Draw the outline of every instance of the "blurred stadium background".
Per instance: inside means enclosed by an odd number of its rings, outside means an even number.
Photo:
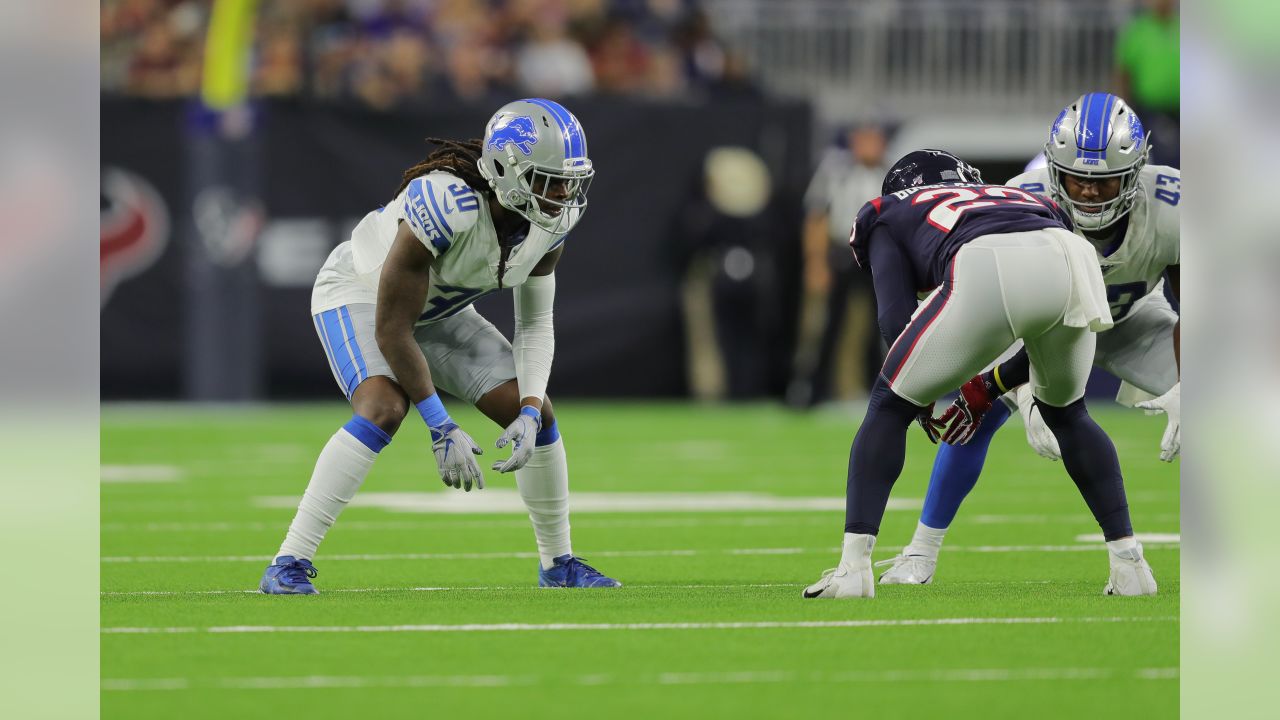
[[[880,347],[866,281],[853,272],[839,240],[857,207],[875,191],[884,167],[906,148],[944,146],[975,162],[989,179],[1006,180],[1034,158],[1054,113],[1084,91],[1143,89],[1131,75],[1151,66],[1120,41],[1149,5],[1135,0],[865,0],[296,0],[104,0],[101,7],[102,398],[226,401],[338,398],[307,314],[311,284],[322,261],[364,213],[388,201],[403,170],[428,152],[425,136],[475,138],[492,110],[512,98],[534,95],[558,98],[583,120],[598,173],[588,215],[574,232],[559,275],[555,395],[786,399],[799,406],[860,397],[878,362]],[[1176,72],[1173,112],[1130,94],[1146,118],[1169,118],[1155,133],[1158,161],[1176,162]],[[479,308],[509,333],[509,299],[491,295]]]
[[[868,280],[852,267],[843,235],[896,156],[920,146],[948,147],[1000,182],[1034,161],[1054,114],[1085,91],[1121,91],[1153,130],[1158,162],[1177,164],[1177,29],[1174,3],[1128,0],[106,0],[101,3],[101,446],[100,619],[104,717],[162,717],[248,717],[270,708],[260,689],[328,689],[289,694],[290,711],[321,717],[367,713],[366,688],[377,687],[384,715],[419,717],[426,686],[435,712],[563,714],[560,704],[528,703],[528,682],[568,687],[577,701],[649,716],[792,716],[830,709],[830,684],[854,685],[863,714],[901,714],[903,697],[924,698],[948,717],[1009,717],[1035,706],[1043,718],[1125,713],[1172,717],[1177,700],[1180,540],[1177,470],[1154,457],[1164,420],[1102,406],[1116,383],[1099,375],[1091,384],[1100,420],[1118,443],[1136,516],[1162,584],[1152,603],[1106,603],[1095,525],[1059,466],[1034,459],[1017,430],[997,438],[987,474],[956,528],[945,580],[925,590],[891,587],[867,606],[800,605],[797,591],[834,553],[848,443],[858,410],[800,415],[777,410],[862,398],[882,356]],[[444,499],[418,436],[391,449],[325,544],[319,603],[283,606],[251,589],[287,523],[322,439],[345,413],[308,315],[311,286],[319,266],[363,214],[389,201],[403,171],[429,152],[425,137],[473,138],[500,104],[534,94],[559,99],[584,122],[598,176],[557,275],[555,394],[573,445],[575,547],[628,583],[622,599],[544,594],[529,588],[528,530],[502,477],[455,514],[387,508],[387,498]],[[846,623],[851,616],[886,629],[730,630],[701,642],[665,629],[600,643],[586,632],[547,646],[520,632],[448,637],[217,635],[204,626],[413,623],[768,621]],[[914,526],[934,448],[915,432],[878,551],[891,554]],[[483,299],[479,310],[509,334],[511,300],[504,293]],[[946,617],[1014,618],[1008,628],[950,628]],[[655,496],[682,506],[674,511],[617,507]],[[479,414],[454,403],[461,424],[482,427]],[[832,673],[871,657],[871,672]],[[1171,49],[1159,13],[1174,12]],[[917,629],[919,619],[942,618],[940,628]],[[643,442],[617,441],[644,427]]]

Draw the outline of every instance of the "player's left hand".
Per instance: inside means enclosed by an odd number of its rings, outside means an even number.
[[[540,431],[542,423],[540,411],[531,405],[525,405],[521,410],[517,417],[506,429],[496,442],[496,447],[500,449],[510,443],[514,443],[512,454],[507,460],[494,462],[492,469],[501,473],[511,472],[522,468],[531,457],[536,443],[536,435]]]
[[[994,399],[980,375],[974,377],[963,385],[957,398],[937,421],[947,427],[941,438],[944,442],[954,445],[965,445],[976,432],[986,414],[992,406]]]
[[[1160,460],[1171,463],[1180,453],[1180,381],[1165,394],[1152,400],[1137,403],[1135,407],[1145,410],[1149,416],[1163,412],[1167,415],[1167,425],[1161,443]]]
[[[929,405],[922,409],[916,419],[926,434],[930,441],[934,444],[938,443],[945,425],[941,419],[933,417],[934,403],[930,403]]]

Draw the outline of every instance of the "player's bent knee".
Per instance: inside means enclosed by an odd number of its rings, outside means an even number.
[[[395,434],[407,413],[409,405],[403,390],[391,379],[375,375],[359,385],[352,396],[352,406],[355,413],[369,421],[389,435]]]
[[[1062,406],[1055,405],[1038,398],[1034,400],[1045,422],[1050,428],[1060,427],[1087,415],[1087,410],[1084,398],[1082,397],[1074,401]]]

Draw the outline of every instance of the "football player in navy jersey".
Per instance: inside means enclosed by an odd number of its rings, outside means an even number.
[[[874,597],[871,555],[891,489],[903,467],[907,428],[917,419],[935,444],[948,426],[932,416],[933,403],[989,365],[1016,340],[1023,340],[1030,360],[1029,377],[1037,408],[1060,445],[1064,464],[1104,532],[1111,554],[1108,594],[1154,594],[1156,582],[1133,536],[1118,458],[1109,437],[1087,414],[1083,397],[1095,350],[1095,333],[1113,325],[1103,279],[1090,243],[1073,233],[1071,216],[1053,201],[1013,187],[985,185],[974,167],[943,150],[918,150],[905,155],[887,172],[880,197],[861,207],[849,241],[857,263],[872,273],[882,335],[891,346],[851,449],[846,494],[846,522],[841,561],[802,593],[807,598]],[[917,296],[930,293],[917,308]]]
[[[1180,451],[1180,317],[1165,297],[1165,286],[1176,301],[1180,283],[1180,172],[1177,168],[1147,163],[1152,144],[1141,120],[1122,98],[1104,93],[1086,93],[1062,110],[1051,125],[1039,167],[1031,168],[1005,183],[1039,195],[1052,197],[1071,213],[1077,231],[1093,245],[1106,282],[1114,327],[1098,335],[1095,365],[1123,381],[1116,402],[1166,414],[1167,421],[1159,458],[1171,463]],[[910,542],[893,558],[876,564],[892,566],[879,577],[880,584],[929,584],[935,579],[940,548],[962,502],[979,480],[991,440],[1015,410],[1022,416],[1029,444],[1039,455],[1056,460],[1061,457],[1055,438],[1040,419],[1025,383],[1029,375],[1026,353],[1014,345],[1015,355],[966,383],[951,410],[949,428],[936,455],[920,518]]]

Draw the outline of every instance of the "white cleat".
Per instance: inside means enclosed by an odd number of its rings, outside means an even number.
[[[875,537],[870,535],[846,533],[841,561],[837,567],[824,572],[821,578],[802,592],[805,599],[829,598],[836,599],[863,597],[872,598],[875,594],[875,583],[870,556],[875,543]]]
[[[823,598],[836,599],[863,597],[872,598],[875,594],[875,584],[871,565],[868,563],[860,567],[852,567],[842,562],[839,566],[825,571],[819,581],[806,588],[803,593],[803,597],[809,599]]]
[[[1110,576],[1104,591],[1104,595],[1136,596],[1145,595],[1153,595],[1157,593],[1157,584],[1151,568],[1143,556],[1141,544],[1135,544],[1135,547],[1119,551],[1109,550]]]
[[[909,554],[904,553],[893,558],[875,563],[875,567],[891,565],[890,569],[884,572],[879,579],[879,583],[887,585],[898,584],[931,584],[936,568],[937,562],[936,558],[923,555]]]

